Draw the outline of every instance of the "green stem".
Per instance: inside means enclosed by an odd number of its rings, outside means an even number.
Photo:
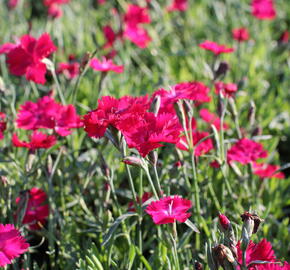
[[[52,67],[51,71],[53,78],[56,84],[56,88],[58,93],[58,95],[63,105],[66,105],[66,102],[62,91],[56,74],[54,67],[53,69]]]

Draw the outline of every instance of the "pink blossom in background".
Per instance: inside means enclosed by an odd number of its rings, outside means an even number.
[[[284,179],[285,177],[284,173],[282,172],[277,172],[280,168],[280,166],[274,165],[269,164],[259,163],[254,162],[253,165],[254,170],[254,174],[257,175],[263,179],[264,178],[273,178]]]
[[[106,0],[97,0],[98,4],[100,4],[101,5],[106,3]]]
[[[16,8],[19,3],[19,0],[9,0],[8,2],[8,6],[11,10],[12,9]]]
[[[93,69],[97,71],[105,72],[112,71],[116,73],[122,73],[124,70],[124,66],[120,65],[115,65],[111,59],[107,59],[104,57],[100,60],[96,58],[91,59],[90,66]]]
[[[58,64],[57,73],[61,73],[64,74],[67,79],[72,79],[78,76],[79,74],[80,68],[80,64],[77,62],[63,62]]]
[[[281,43],[288,43],[290,34],[289,31],[285,30],[280,37],[279,40]]]
[[[1,141],[4,137],[4,134],[3,133],[6,129],[7,125],[6,120],[6,114],[2,112],[0,112],[0,139]]]
[[[218,55],[224,53],[230,53],[234,51],[234,49],[226,46],[227,45],[223,45],[216,43],[215,42],[207,40],[200,44],[199,43],[199,47],[203,49],[208,50],[212,52],[216,55]]]
[[[192,204],[190,200],[184,199],[181,197],[176,195],[173,197],[169,196],[161,199],[157,201],[155,201],[148,205],[145,211],[152,217],[154,223],[158,225],[163,224],[174,223],[176,220],[183,223],[184,222],[191,216],[191,214],[187,212],[192,206]]]
[[[227,154],[228,162],[236,161],[244,165],[255,161],[260,158],[264,158],[268,155],[266,150],[264,150],[263,145],[252,140],[246,138],[242,138],[244,139],[241,139],[237,142],[228,150]]]
[[[5,44],[0,47],[0,51],[6,54],[6,62],[8,66],[10,73],[16,76],[24,76],[25,74],[27,80],[30,80],[43,85],[46,81],[45,77],[46,71],[46,65],[41,61],[51,55],[57,48],[53,43],[48,33],[44,33],[37,39],[29,35],[25,35],[21,37],[19,43],[16,43],[14,47],[11,43]]]
[[[12,260],[18,257],[22,254],[28,251],[29,245],[26,241],[26,240],[21,234],[19,230],[15,228],[13,224],[0,224],[0,267],[4,267],[7,265],[12,263]]]
[[[215,85],[215,90],[216,94],[222,93],[221,94],[225,97],[234,97],[238,89],[237,85],[233,83],[229,83],[217,82],[213,85]]]
[[[232,30],[232,35],[233,39],[238,40],[236,41],[241,42],[249,40],[250,36],[248,30],[245,28],[237,28]]]
[[[146,30],[141,27],[135,26],[137,27],[133,27],[127,26],[126,25],[124,33],[124,37],[131,41],[133,43],[140,48],[144,49],[145,48],[148,46],[151,40],[151,38]]]
[[[206,137],[210,135],[209,134],[208,132],[195,131],[192,131],[193,135],[192,134],[193,140],[193,147],[195,147],[194,154],[196,156],[201,156],[207,153],[213,149],[213,144],[211,138],[209,138],[201,142],[200,141]],[[182,136],[176,144],[176,147],[181,150],[188,151],[189,149],[186,138],[186,136]],[[199,144],[198,145],[198,146],[195,145]]]
[[[44,96],[35,102],[28,101],[21,105],[17,117],[16,121],[18,128],[29,130],[35,130],[43,128],[46,129],[53,129],[58,135],[62,136],[66,136],[71,134],[73,128],[79,128],[83,126],[83,124],[79,116],[77,115],[75,107],[72,105],[63,105],[55,101],[52,97],[48,96]]]
[[[197,81],[191,82],[185,82],[177,84],[171,87],[172,88],[168,91],[162,88],[155,91],[152,96],[152,100],[157,96],[161,96],[161,103],[159,113],[167,113],[165,112],[175,113],[174,104],[179,100],[186,99],[194,101],[198,105],[205,102],[209,102],[210,98],[209,94],[210,90],[207,86],[202,83]]]
[[[227,231],[230,227],[231,226],[230,221],[227,217],[226,215],[219,213],[218,217],[219,221],[219,223],[224,230]]]
[[[57,141],[55,136],[53,135],[47,135],[41,132],[37,131],[33,131],[33,132],[30,136],[30,140],[28,141],[20,141],[16,133],[15,132],[12,136],[12,142],[13,146],[18,147],[22,147],[27,148],[33,151],[37,149],[43,148],[46,149],[51,147],[56,144]]]
[[[144,203],[152,197],[154,195],[150,192],[144,192],[143,196],[142,194],[141,202],[139,197],[137,197],[137,202],[142,205]],[[131,201],[128,206],[128,211],[135,212],[136,212],[136,210],[134,206],[134,202],[132,201]]]
[[[63,12],[61,8],[58,4],[53,4],[49,6],[48,9],[48,15],[53,18],[58,18],[62,17],[63,13]]]
[[[27,202],[26,201],[26,195],[24,192],[23,195],[16,198],[16,204],[20,206],[20,207],[26,204],[27,203],[26,208],[26,209],[22,222],[22,224],[27,224],[31,230],[36,230],[41,229],[41,227],[45,225],[47,219],[49,214],[49,207],[47,203],[46,204],[47,197],[46,193],[42,190],[38,188],[35,187],[27,191]]]
[[[103,31],[106,41],[105,45],[102,47],[107,48],[111,48],[114,44],[117,38],[116,34],[115,33],[110,25],[107,25],[103,27]]]
[[[215,126],[217,130],[220,130],[221,128],[221,121],[219,117],[213,113],[209,112],[207,109],[204,108],[199,111],[199,114],[203,121],[207,122],[208,123]],[[229,126],[225,123],[223,123],[223,129],[225,130],[229,128]]]
[[[276,12],[274,4],[274,0],[252,0],[251,3],[251,9],[252,15],[259,19],[264,20],[271,20],[275,18],[276,16]]]
[[[169,11],[186,11],[188,8],[188,0],[172,0],[172,1],[171,5],[166,9]]]

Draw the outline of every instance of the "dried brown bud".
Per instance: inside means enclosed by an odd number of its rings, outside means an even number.
[[[196,261],[195,260],[194,269],[197,270],[203,270],[203,266],[200,262]]]
[[[243,212],[245,213],[241,215],[242,220],[244,223],[245,228],[246,228],[249,235],[249,238],[253,233],[254,235],[257,231],[261,222],[264,221],[258,215],[249,213],[250,212]]]
[[[228,71],[230,68],[229,64],[227,62],[223,61],[221,62],[220,63],[218,67],[215,71],[214,74],[214,78],[215,80],[221,76],[225,76]]]
[[[212,254],[216,264],[221,266],[226,270],[234,269],[236,264],[236,262],[231,250],[229,248],[222,244],[220,244],[213,248],[212,249]]]

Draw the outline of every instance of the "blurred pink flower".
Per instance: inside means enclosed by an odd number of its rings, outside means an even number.
[[[203,121],[204,121],[210,124],[210,125],[214,125],[218,131],[221,129],[221,121],[219,117],[213,113],[210,112],[206,109],[204,108],[199,111],[199,114]],[[223,129],[225,130],[229,128],[227,124],[225,123],[223,123]]]
[[[179,196],[175,195],[174,197],[169,196],[161,199],[157,201],[155,201],[148,205],[145,211],[152,217],[154,223],[159,225],[162,224],[174,223],[176,220],[183,223],[184,222],[191,216],[191,214],[186,212],[192,207],[191,201],[183,198]]]
[[[248,30],[245,28],[235,28],[237,29],[233,29],[232,32],[233,39],[237,40],[237,41],[241,42],[249,40],[250,37],[249,34]]]
[[[105,72],[112,71],[116,73],[122,73],[124,69],[124,66],[120,65],[118,65],[114,64],[112,60],[110,59],[107,60],[104,56],[101,61],[96,58],[91,59],[90,66],[93,69],[97,71]]]
[[[252,0],[251,4],[252,14],[254,16],[259,19],[264,20],[271,20],[275,18],[276,16],[276,12],[274,4],[274,0]]]
[[[103,27],[103,31],[106,41],[107,41],[103,47],[106,48],[111,48],[114,44],[116,40],[117,37],[115,33],[110,25],[107,25]]]
[[[6,129],[7,124],[6,121],[6,114],[2,112],[0,112],[0,139],[1,141],[4,137],[3,133]]]
[[[78,76],[79,75],[80,65],[78,62],[63,62],[58,64],[57,73],[60,73],[64,74],[67,79],[72,79]]]
[[[188,8],[188,0],[172,0],[172,1],[171,5],[166,9],[169,11],[186,11]]]
[[[200,44],[199,43],[199,47],[203,49],[208,50],[212,52],[216,55],[218,55],[224,53],[230,53],[234,51],[234,49],[232,48],[227,47],[227,46],[216,43],[215,42],[207,40]]]
[[[11,9],[17,8],[15,7],[19,4],[19,0],[9,0],[8,3],[8,7]]]
[[[254,162],[253,165],[254,170],[254,174],[259,176],[262,178],[273,178],[284,179],[285,177],[284,173],[282,172],[277,172],[280,168],[280,166],[268,164],[262,163],[258,163]]]
[[[246,138],[242,138],[244,139],[241,139],[237,142],[228,150],[227,154],[228,162],[236,161],[244,165],[255,161],[260,158],[264,158],[267,157],[267,151],[264,150],[262,144],[256,142]]]
[[[138,26],[133,27],[129,26],[126,26],[125,29],[124,33],[124,37],[131,41],[133,43],[140,48],[142,48],[142,49],[147,47],[151,40],[151,38],[146,30]]]
[[[217,82],[213,85],[215,85],[216,94],[222,93],[221,94],[225,97],[234,97],[234,96],[238,89],[236,84],[232,83]]]
[[[45,225],[47,217],[48,217],[49,213],[49,207],[47,203],[44,202],[47,200],[47,196],[45,192],[39,188],[33,187],[33,188],[27,191],[20,196],[16,198],[16,203],[19,207],[24,206],[26,202],[25,199],[27,193],[28,195],[28,199],[26,207],[26,209],[22,222],[22,224],[28,224],[30,229],[32,230],[36,230],[41,229],[41,227]],[[19,209],[20,211],[23,209]],[[16,216],[17,218],[17,213]]]
[[[0,267],[4,267],[7,265],[12,263],[12,260],[18,257],[27,251],[29,247],[29,245],[26,241],[24,237],[22,237],[20,231],[13,226],[15,225],[9,224],[5,224],[7,225],[0,224]]]

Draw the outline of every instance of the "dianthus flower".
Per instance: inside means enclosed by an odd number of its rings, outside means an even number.
[[[285,177],[284,173],[282,172],[277,172],[280,168],[280,166],[274,165],[269,164],[259,163],[254,162],[253,165],[254,170],[254,174],[257,175],[262,178],[273,178],[284,179]]]
[[[155,201],[148,205],[145,211],[152,217],[154,223],[159,225],[161,224],[174,223],[176,220],[183,223],[184,222],[191,216],[191,214],[187,212],[192,206],[191,201],[183,198],[179,196],[175,195],[174,197],[169,196],[161,199],[157,201]]]
[[[3,133],[6,129],[7,124],[6,121],[6,117],[5,113],[0,112],[0,139],[1,141],[4,137]]]
[[[228,150],[227,154],[228,162],[236,161],[244,165],[255,161],[260,158],[264,158],[267,157],[267,151],[264,150],[262,144],[256,142],[246,138],[242,138],[244,139],[241,139],[237,142]]]
[[[199,111],[199,114],[203,121],[204,121],[210,124],[215,126],[217,130],[220,130],[221,128],[221,121],[219,117],[213,113],[210,112],[206,109],[204,108]],[[225,123],[223,123],[223,128],[224,130],[228,129],[228,125]]]
[[[117,38],[116,34],[115,33],[110,25],[107,25],[103,27],[103,33],[105,37],[106,41],[105,45],[102,47],[107,48],[111,48],[114,44]]]
[[[124,66],[120,65],[115,65],[111,59],[106,59],[104,56],[101,61],[96,58],[91,59],[90,66],[93,69],[97,71],[105,72],[112,71],[118,73],[122,73],[124,69]]]
[[[138,26],[134,27],[126,26],[125,29],[124,33],[124,37],[131,41],[133,43],[140,48],[142,48],[142,49],[147,47],[151,40],[151,38],[146,30],[141,27]]]
[[[208,50],[212,52],[216,55],[218,55],[222,53],[230,53],[234,51],[234,49],[232,48],[227,47],[227,46],[216,43],[215,42],[207,40],[200,44],[199,43],[199,47],[203,49]]]
[[[262,239],[258,244],[254,244],[251,240],[247,248],[246,253],[246,266],[247,264],[249,270],[260,269],[261,264],[253,264],[254,261],[259,261],[276,262],[276,258],[270,242],[269,243],[266,239]],[[241,265],[242,263],[242,255],[241,244],[239,241],[237,244],[237,260]]]
[[[139,197],[137,197],[137,203],[142,205],[144,203],[152,197],[154,195],[150,192],[144,192],[143,196],[142,194],[141,202]],[[131,201],[128,206],[128,211],[135,212],[136,212],[136,210],[134,206],[134,202],[132,201]]]
[[[282,263],[284,264],[280,263],[271,263],[261,264],[255,269],[262,270],[290,270],[290,264],[287,262]]]
[[[186,11],[188,8],[188,0],[173,0],[173,1],[169,7],[166,9],[169,11]]]
[[[210,102],[210,97],[209,95],[210,89],[202,83],[197,81],[191,82],[185,82],[177,84],[171,87],[172,88],[168,91],[164,89],[159,89],[152,94],[152,100],[157,96],[161,96],[161,103],[159,113],[175,113],[174,105],[178,100],[185,99],[191,100],[195,101],[196,105],[206,102]]]
[[[231,225],[230,221],[227,217],[226,215],[219,213],[218,217],[219,219],[219,223],[223,231],[225,231],[229,230],[229,229]]]
[[[124,135],[129,148],[133,148],[137,149],[141,156],[144,157],[150,152],[155,149],[163,146],[162,142],[163,143],[170,143],[174,144],[178,142],[181,129],[181,126],[177,117],[178,116],[168,113],[163,113],[156,116],[152,113],[146,113],[142,116],[137,114],[129,116],[118,123],[118,128]]]
[[[79,74],[80,64],[77,62],[62,62],[58,64],[57,74],[58,73],[63,73],[67,79],[72,79],[78,76]]]
[[[13,226],[15,225],[9,224],[5,224],[7,225],[0,224],[0,268],[12,263],[13,262],[11,261],[27,251],[29,247],[29,245],[26,241],[24,237],[22,237],[20,231]]]
[[[41,227],[45,225],[47,217],[48,217],[49,213],[49,207],[47,203],[45,203],[47,199],[47,197],[46,193],[42,190],[38,188],[34,187],[34,188],[24,192],[20,196],[16,198],[16,204],[20,207],[24,207],[22,206],[26,205],[26,210],[23,217],[22,224],[27,224],[31,230],[36,230],[41,229]],[[17,217],[19,213],[22,209],[19,208],[18,213],[16,216]]]
[[[52,97],[48,96],[44,96],[35,103],[30,101],[25,102],[20,108],[16,121],[18,128],[29,130],[36,130],[41,128],[52,129],[61,136],[66,136],[71,134],[73,128],[79,128],[83,125],[78,115],[77,115],[75,107],[72,105],[63,105],[56,102]]]
[[[222,93],[221,94],[225,97],[233,97],[237,91],[238,89],[236,84],[232,83],[215,82],[215,88],[216,94]]]
[[[117,127],[121,117],[125,117],[125,115],[129,115],[138,113],[139,114],[145,113],[148,108],[149,110],[149,102],[147,96],[143,97],[137,97],[125,96],[119,99],[113,97],[107,96],[103,96],[98,102],[98,108],[90,112],[84,116],[84,126],[85,130],[88,134],[88,136],[98,138],[103,137],[106,131],[109,126]]]
[[[264,20],[270,20],[275,18],[276,16],[276,11],[274,5],[274,1],[272,0],[252,0],[251,4],[252,14],[254,16],[259,19]]]
[[[249,33],[247,29],[245,28],[237,28],[232,30],[232,35],[233,39],[238,40],[236,41],[241,42],[249,40]]]
[[[27,148],[33,151],[37,149],[44,148],[46,149],[51,147],[56,144],[56,137],[52,135],[47,135],[42,133],[38,131],[34,131],[31,135],[30,137],[30,141],[26,142],[27,141],[20,141],[16,133],[15,132],[12,136],[12,142],[15,147],[22,147]]]
[[[209,136],[209,132],[192,131],[193,147],[195,147],[194,155],[196,156],[200,156],[205,154],[209,152],[209,151],[213,149],[213,144],[211,138],[205,139],[204,141],[200,142],[202,140],[206,137]],[[182,136],[176,144],[176,147],[181,150],[188,151],[188,146],[186,138],[186,136]],[[198,145],[198,146],[195,145],[199,144]]]
[[[41,61],[46,58],[58,49],[53,43],[48,33],[44,33],[37,39],[29,35],[25,35],[20,38],[19,42],[14,45],[10,43],[2,45],[0,48],[0,52],[5,53],[6,55],[6,62],[8,66],[10,73],[16,76],[21,76],[25,75],[27,80],[30,80],[43,85],[46,81],[45,77],[46,71],[46,65]]]
[[[9,0],[8,2],[8,6],[11,10],[12,9],[16,8],[19,3],[19,0]]]

